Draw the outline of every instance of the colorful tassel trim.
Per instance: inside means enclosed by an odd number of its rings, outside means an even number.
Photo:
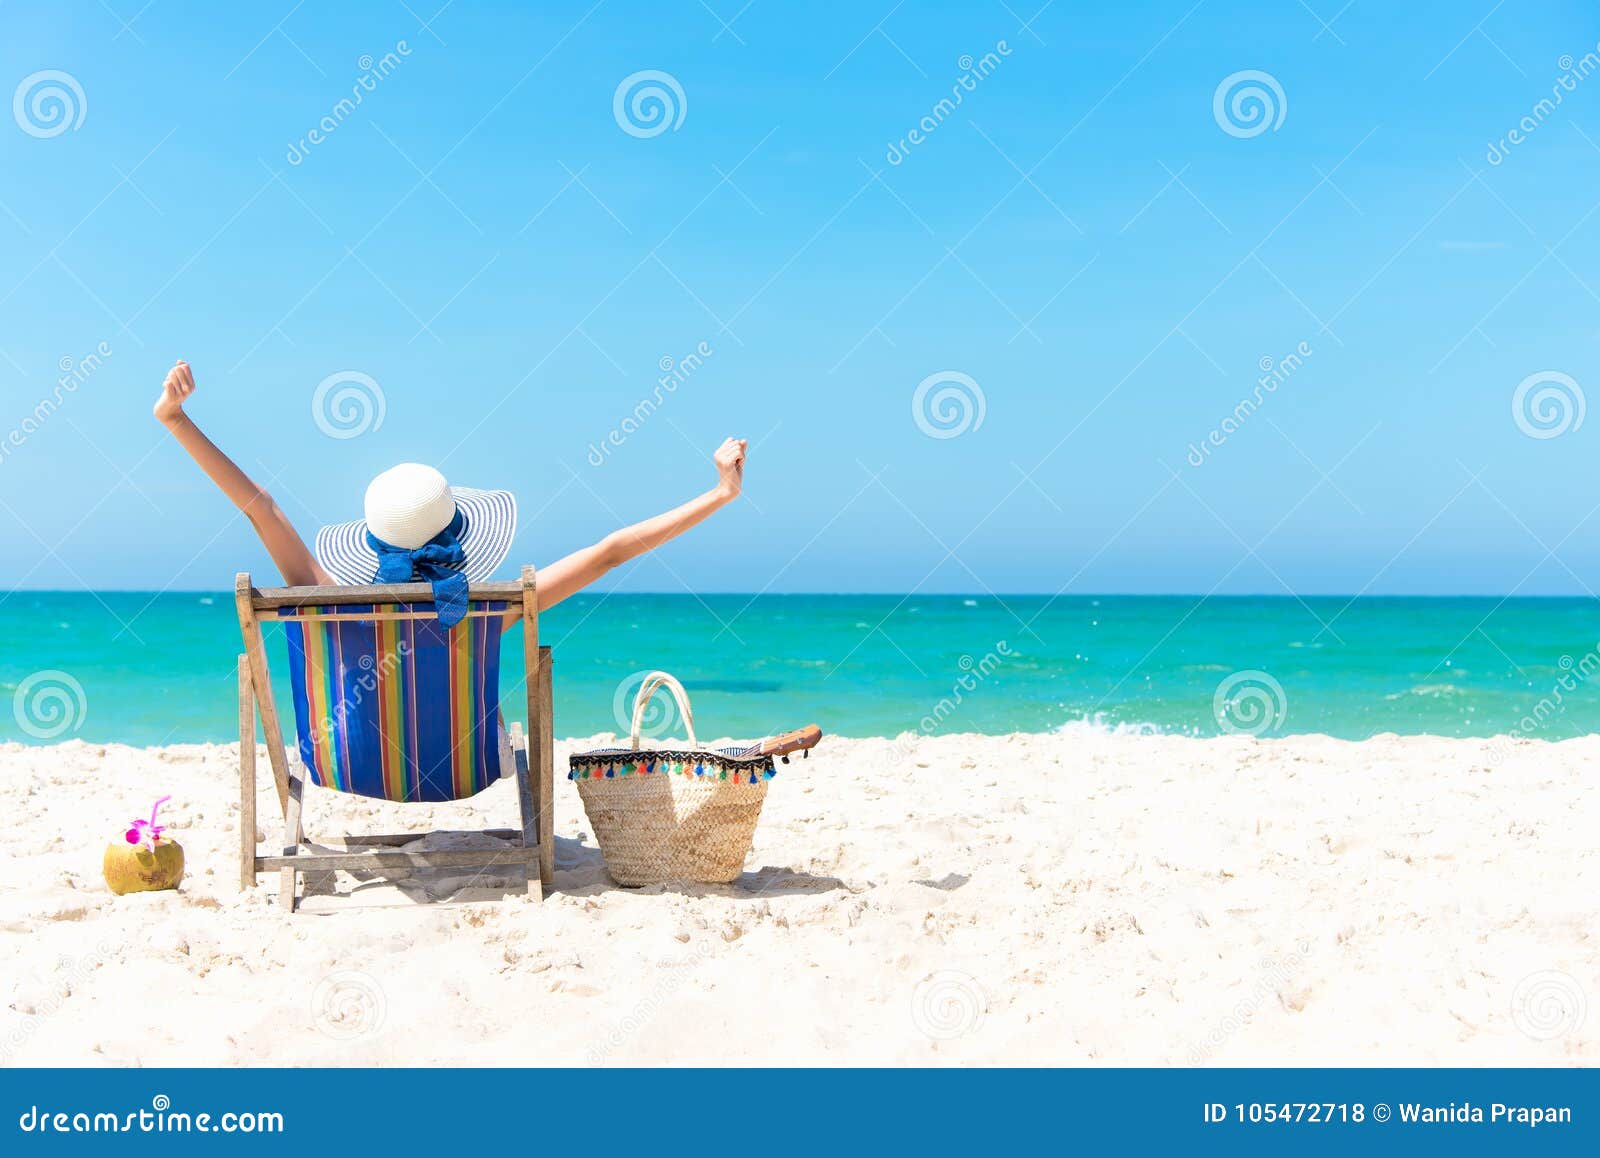
[[[706,767],[705,761],[647,761],[643,762],[616,762],[572,767],[568,775],[569,780],[610,778],[624,778],[635,775],[672,775],[703,778],[709,777],[722,781],[729,780],[729,768]],[[735,767],[733,777],[736,782],[742,773],[747,773],[749,785],[758,783],[757,771],[763,779],[770,780],[776,776],[776,768],[769,764],[765,767],[746,770],[745,766]]]

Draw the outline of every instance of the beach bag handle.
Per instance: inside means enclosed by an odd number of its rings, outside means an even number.
[[[654,693],[660,688],[665,687],[670,691],[684,720],[690,748],[698,748],[691,706],[686,692],[681,683],[669,673],[657,670],[647,674],[636,697],[631,725],[630,746],[635,751],[640,750],[641,728],[644,712]]]

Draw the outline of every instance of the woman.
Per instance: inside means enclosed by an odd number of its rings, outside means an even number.
[[[453,624],[465,610],[466,582],[484,580],[504,559],[515,531],[515,502],[508,492],[450,488],[435,469],[405,463],[377,477],[367,491],[365,520],[324,528],[317,537],[315,552],[306,545],[275,501],[202,433],[183,408],[197,387],[189,364],[179,360],[167,375],[153,413],[202,469],[250,521],[288,586],[409,581],[421,577],[432,581],[441,620]],[[540,610],[554,606],[618,566],[682,534],[740,495],[747,441],[729,438],[713,454],[719,480],[712,489],[665,513],[615,532],[537,571]]]

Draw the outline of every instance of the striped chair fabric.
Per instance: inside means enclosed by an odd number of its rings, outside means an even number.
[[[315,784],[338,791],[399,802],[441,802],[467,798],[483,790],[500,776],[499,669],[501,622],[498,616],[468,617],[451,630],[431,616],[432,604],[384,605],[424,613],[426,617],[394,620],[318,619],[321,614],[357,615],[375,610],[372,605],[277,609],[285,624],[300,757]],[[471,610],[505,611],[505,602],[474,602]]]

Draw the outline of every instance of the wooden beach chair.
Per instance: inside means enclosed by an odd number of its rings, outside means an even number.
[[[553,875],[553,735],[550,648],[539,646],[535,570],[525,566],[520,581],[471,585],[468,616],[451,629],[437,622],[429,583],[255,589],[244,572],[236,578],[236,601],[245,652],[238,658],[241,792],[240,887],[250,889],[262,872],[280,871],[280,907],[294,911],[300,873],[333,870],[382,873],[386,870],[522,866],[530,894],[541,898]],[[399,847],[428,834],[353,836],[317,842],[334,852],[309,847],[302,825],[305,778],[325,788],[399,802],[465,800],[506,773],[515,777],[521,824],[517,830],[488,830],[488,835],[511,842],[509,848],[408,851]],[[507,613],[521,614],[524,627],[523,653],[529,732],[502,732],[499,713],[499,662],[502,620]],[[258,714],[285,821],[281,856],[256,854],[256,723]],[[275,620],[284,623],[297,728],[296,761],[288,759],[260,625]]]

